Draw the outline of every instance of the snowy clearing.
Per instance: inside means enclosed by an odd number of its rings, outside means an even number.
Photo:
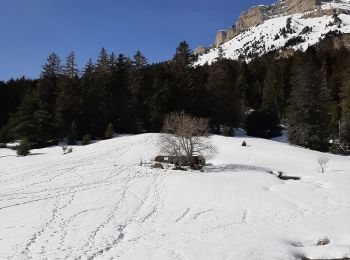
[[[133,136],[124,136],[82,147],[74,147],[74,152],[63,156],[61,146],[32,151],[32,157],[17,158],[14,151],[0,148],[0,259],[206,259],[300,259],[304,257],[315,259],[344,258],[350,256],[350,158],[331,155],[327,173],[319,174],[317,160],[323,154],[274,141],[240,137],[233,138],[216,136],[211,137],[219,152],[204,172],[182,172],[167,170],[158,170],[139,165],[141,159],[148,162],[158,154],[157,133]],[[288,175],[301,177],[300,181],[282,181],[268,171],[282,171]],[[241,147],[242,140],[247,140],[248,147]]]

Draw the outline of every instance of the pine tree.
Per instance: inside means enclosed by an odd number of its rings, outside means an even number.
[[[86,64],[85,65],[83,70],[81,80],[82,78],[82,87],[84,94],[86,94],[93,90],[93,81],[95,77],[96,67],[91,58],[90,58]]]
[[[80,88],[80,99],[81,107],[79,113],[79,118],[77,118],[78,131],[78,135],[80,136],[87,130],[91,131],[91,125],[93,122],[96,111],[96,107],[98,107],[98,100],[94,93],[95,93],[94,89],[95,71],[95,65],[91,58],[85,65],[82,72]]]
[[[195,59],[195,57],[190,49],[188,44],[185,41],[180,43],[176,50],[176,52],[172,60],[171,66],[172,70],[173,78],[173,89],[174,93],[175,103],[173,110],[180,111],[186,109],[190,102],[186,102],[187,92],[191,91],[192,86],[191,71],[191,67]]]
[[[312,149],[322,151],[327,151],[329,146],[328,142],[329,134],[327,112],[325,104],[324,96],[320,87],[320,72],[311,49],[306,55],[300,54],[295,57],[295,61],[293,65],[292,88],[292,93],[289,101],[290,105],[288,115],[289,128],[288,129],[291,143]]]
[[[87,62],[84,67],[83,74],[84,83],[88,85],[89,87],[90,90],[91,88],[92,81],[93,75],[94,73],[96,68],[94,63],[93,62],[91,58]]]
[[[145,104],[146,92],[146,86],[145,88],[146,82],[145,68],[147,65],[147,60],[140,51],[137,51],[133,58],[129,72],[129,82],[128,84],[132,101],[132,104],[130,108],[133,112],[135,124],[137,125],[137,132],[141,132],[143,127],[146,115],[147,109]]]
[[[62,74],[62,68],[61,61],[57,54],[53,52],[54,53],[51,53],[47,59],[47,61],[43,66],[42,71],[40,77],[43,78],[47,77],[50,78],[55,78]]]
[[[77,131],[77,126],[74,120],[71,124],[67,138],[67,141],[68,145],[75,145],[77,141],[78,136]]]
[[[242,108],[241,108],[244,114],[246,112],[246,108],[251,106],[247,100],[247,97],[249,85],[249,71],[248,66],[244,63],[240,63],[239,66],[239,71],[238,75],[237,88],[238,92],[242,97]]]
[[[11,121],[13,136],[21,137],[25,136],[33,143],[38,146],[44,146],[47,142],[57,140],[59,136],[58,123],[55,117],[55,107],[58,82],[62,74],[62,68],[59,57],[53,52],[48,58],[46,63],[43,65],[43,69],[41,73],[41,76],[33,90],[27,92],[16,114],[12,117]]]
[[[105,48],[102,48],[100,51],[97,61],[96,66],[96,72],[100,74],[106,74],[110,72],[110,65],[109,56]]]
[[[20,139],[24,136],[30,140],[34,140],[36,131],[36,124],[34,120],[33,116],[35,112],[38,108],[37,101],[35,97],[35,90],[29,91],[25,94],[21,103],[16,113],[12,115],[9,121],[8,126],[10,131],[9,135],[14,139],[12,140]]]
[[[89,128],[93,135],[95,135],[99,137],[103,137],[105,131],[104,126],[108,124],[108,122],[112,121],[111,116],[111,111],[112,101],[111,97],[113,96],[112,91],[112,87],[117,87],[111,81],[111,75],[112,77],[110,58],[106,50],[107,49],[102,48],[99,54],[96,65],[94,76],[94,80],[92,84],[92,88],[89,93],[92,103],[96,106],[93,108],[92,106],[89,111],[92,115],[93,122],[91,122],[91,126]]]
[[[172,60],[178,69],[185,70],[185,69],[190,67],[192,64],[195,58],[191,51],[187,42],[184,41],[179,44],[180,45],[176,48],[176,52]]]
[[[130,73],[132,70],[132,63],[130,59],[122,54],[118,54],[117,63],[117,70],[114,76],[114,84],[119,87],[115,91],[115,96],[118,101],[119,107],[114,107],[114,114],[117,115],[117,121],[114,125],[117,129],[117,131],[130,132],[136,132],[136,125],[137,115],[133,112],[135,112],[133,98],[130,86]]]
[[[343,66],[341,79],[340,94],[340,98],[341,117],[340,122],[341,126],[339,136],[341,146],[343,154],[350,154],[350,64],[349,57],[350,59],[350,54],[346,54]]]
[[[217,61],[220,61],[224,59],[225,58],[225,54],[223,49],[222,46],[219,46],[218,49],[218,54]]]
[[[280,66],[275,61],[269,69],[263,84],[263,89],[262,104],[264,109],[268,109],[272,112],[273,110],[280,119],[283,115],[283,96],[284,96],[283,92],[284,88],[282,79],[282,74],[280,70]]]
[[[78,114],[81,109],[81,101],[80,80],[78,74],[78,70],[75,63],[75,57],[74,53],[70,53],[66,59],[66,64],[64,67],[64,74],[59,80],[57,88],[57,92],[55,114],[55,118],[57,123],[61,130],[60,137],[65,137],[68,135],[70,135],[72,123],[77,120]]]
[[[235,126],[239,126],[239,122],[241,122],[243,117],[242,104],[242,97],[240,92],[237,87],[238,75],[238,68],[235,68],[230,61],[226,60],[221,60],[212,65],[211,69],[208,76],[207,81],[205,86],[210,96],[208,100],[208,105],[211,104],[209,109],[210,113],[209,115],[212,120],[212,123],[219,125]]]
[[[342,154],[349,155],[350,153],[350,115],[346,115],[348,116],[344,119],[344,125],[341,134]]]
[[[109,69],[111,73],[115,73],[117,70],[117,60],[116,56],[114,52],[113,51],[109,57],[109,67],[110,67]]]
[[[82,144],[85,145],[89,145],[91,142],[92,138],[90,134],[88,133],[86,133],[82,138]]]
[[[75,53],[73,52],[71,52],[67,57],[65,66],[64,67],[63,71],[65,75],[66,76],[71,79],[78,77],[79,73],[79,70],[77,69],[77,65],[75,61],[76,60]]]
[[[144,68],[148,64],[147,60],[139,50],[138,50],[134,56],[132,57],[134,58],[132,64],[133,62],[133,67],[137,69],[135,70],[140,70]]]
[[[20,156],[26,156],[30,155],[30,146],[29,142],[27,138],[23,138],[20,142],[20,144],[17,149],[17,155]]]
[[[110,123],[107,128],[105,132],[105,139],[109,139],[113,138],[114,133],[114,129],[112,123]]]
[[[130,82],[129,86],[131,90],[131,95],[132,93],[135,102],[138,102],[141,97],[142,99],[142,88],[144,81],[144,72],[143,70],[147,64],[147,61],[140,51],[137,51],[132,62],[132,66],[130,70]]]
[[[174,99],[172,95],[172,78],[170,74],[171,70],[168,65],[163,63],[155,65],[152,72],[152,83],[151,88],[153,93],[149,95],[148,106],[149,111],[148,118],[148,122],[149,130],[154,131],[160,131],[163,121],[163,116],[168,113],[172,111]]]

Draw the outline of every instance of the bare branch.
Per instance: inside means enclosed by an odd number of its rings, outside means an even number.
[[[324,156],[323,156],[319,158],[318,159],[319,169],[321,173],[325,173],[329,165],[328,166],[330,159],[328,157]]]
[[[173,113],[167,116],[164,122],[162,131],[163,133],[160,138],[161,151],[167,155],[171,156],[175,156],[179,158],[185,158],[190,163],[192,168],[194,167],[194,156],[201,156],[204,158],[210,158],[216,151],[209,138],[208,124],[208,120],[203,118],[198,118],[188,115],[183,112],[178,113]]]

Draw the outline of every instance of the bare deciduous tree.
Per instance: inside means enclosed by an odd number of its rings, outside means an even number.
[[[323,156],[319,158],[318,159],[319,169],[321,173],[325,173],[328,167],[328,164],[330,160],[328,157],[324,156]]]
[[[168,114],[164,122],[160,141],[162,152],[170,156],[178,157],[179,166],[183,165],[184,161],[190,162],[191,168],[194,168],[194,156],[202,156],[205,158],[210,158],[215,153],[215,149],[209,138],[208,123],[208,119],[194,117],[183,112]]]

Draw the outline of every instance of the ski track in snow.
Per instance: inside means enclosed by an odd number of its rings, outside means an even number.
[[[331,156],[331,167],[338,170],[324,176],[314,170],[319,153],[271,141],[249,138],[249,149],[240,146],[242,138],[213,137],[213,141],[221,150],[205,173],[158,170],[138,165],[140,158],[149,160],[157,154],[158,134],[145,135],[120,137],[83,147],[76,147],[72,154],[63,156],[59,147],[38,150],[42,154],[23,158],[14,157],[11,150],[0,150],[0,237],[0,259],[207,259],[300,259],[304,256],[311,257],[345,257],[350,251],[350,225],[347,220],[350,216],[350,161],[348,157]],[[267,173],[267,169],[280,170],[282,166],[287,174],[301,176],[301,181],[281,181],[275,176]],[[319,245],[322,241],[328,245]]]

